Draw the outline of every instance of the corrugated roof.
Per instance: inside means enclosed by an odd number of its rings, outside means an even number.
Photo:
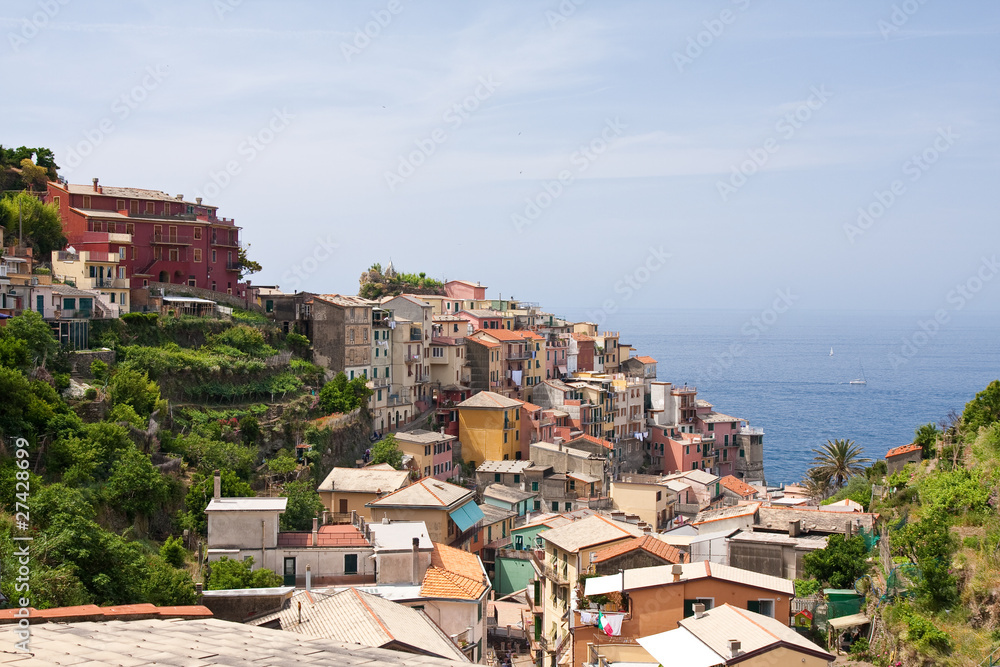
[[[687,581],[705,578],[712,578],[727,581],[770,591],[778,591],[788,595],[794,595],[793,581],[707,561],[682,564],[683,571],[679,582],[674,582],[672,571],[673,565],[667,565],[624,570],[624,590],[635,590],[645,588],[683,583]],[[617,574],[587,579],[585,592],[586,596],[602,594],[613,591],[621,590],[622,575]]]
[[[332,492],[377,493],[390,493],[406,486],[409,479],[409,471],[370,467],[366,468],[342,468],[334,467],[317,489],[320,491]]]
[[[383,667],[443,667],[469,664],[455,659],[424,657],[266,628],[214,619],[185,621],[158,619],[124,622],[93,622],[31,626],[30,654],[12,655],[15,660],[25,660],[25,664],[50,665],[66,664],[125,665],[140,667],[169,664],[196,664],[200,667],[231,666],[241,664],[296,666],[368,664]],[[0,628],[0,639],[6,647],[16,644],[16,624]]]
[[[522,402],[516,399],[508,398],[496,393],[487,391],[482,391],[457,405],[458,408],[485,408],[504,409],[518,407],[522,406]]]
[[[633,551],[642,550],[672,564],[682,562],[683,558],[681,552],[674,547],[651,535],[647,535],[633,540],[609,547],[600,551],[591,559],[591,563],[600,563]]]
[[[213,498],[209,503],[205,511],[209,512],[216,511],[275,511],[284,512],[287,506],[288,497],[228,497],[226,498]]]
[[[410,485],[366,504],[366,506],[375,508],[386,507],[436,507],[445,508],[459,504],[463,501],[471,500],[474,495],[473,491],[450,483],[438,480],[432,477],[425,477]]]
[[[616,522],[599,515],[593,515],[566,525],[538,533],[541,538],[569,552],[576,552],[584,548],[598,545],[617,540],[641,536],[645,534],[642,530],[631,524]]]

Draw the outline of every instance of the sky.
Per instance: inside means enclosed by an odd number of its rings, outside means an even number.
[[[292,291],[356,294],[359,275],[374,262],[442,279],[475,280],[489,287],[488,295],[541,302],[551,310],[574,307],[592,315],[646,307],[767,309],[783,299],[806,309],[914,310],[995,309],[1000,303],[996,193],[1000,174],[1000,5],[986,0],[849,0],[818,2],[745,0],[596,2],[592,0],[420,3],[409,0],[321,3],[242,0],[152,1],[9,0],[0,6],[0,64],[8,75],[0,106],[0,144],[50,147],[69,182],[150,188],[204,199],[240,225],[251,256],[265,267],[250,280]]]

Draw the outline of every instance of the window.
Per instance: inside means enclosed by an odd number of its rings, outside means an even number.
[[[558,513],[559,509],[559,503],[553,500],[552,505],[552,511]]]
[[[774,618],[774,599],[760,599],[758,600],[749,600],[747,604],[747,610],[758,613],[769,617]]]
[[[202,248],[194,248],[193,250],[194,262],[199,263],[202,261]]]
[[[519,474],[515,474],[514,477],[514,482],[515,484],[519,484],[520,482],[520,476]]]
[[[153,214],[154,212],[154,203],[151,201],[147,201],[145,205],[145,210],[146,214]]]
[[[274,304],[273,300],[266,300],[265,303],[265,309],[267,313],[269,313],[273,312],[274,308]]]
[[[198,227],[195,227],[193,231],[193,238],[196,240],[201,240],[202,238],[202,228]]]
[[[358,570],[358,554],[344,554],[344,574],[357,574]]]
[[[125,200],[118,199],[120,200],[116,200],[116,210],[121,211],[126,210]]]
[[[541,501],[537,500],[535,500],[533,504],[533,511],[540,511],[541,507]]]
[[[111,303],[115,303],[116,301],[116,293],[112,292],[111,292],[109,296],[110,296],[110,301]]]
[[[92,208],[91,207],[91,196],[89,196],[85,195],[84,197],[83,195],[83,208],[88,209]]]
[[[76,299],[74,298],[64,297],[62,301],[62,308],[65,310],[71,310],[75,309],[76,305]]]
[[[699,463],[695,462],[693,463],[692,464],[692,470],[697,470],[698,468],[698,464]]]
[[[537,492],[538,490],[538,483],[537,481],[533,481],[531,484],[531,490]]]
[[[714,431],[714,423],[709,423],[708,426],[708,431]]]
[[[211,260],[213,263],[217,262],[217,251],[213,249],[211,252]]]
[[[129,207],[130,215],[138,215],[138,201],[134,200],[130,200]]]
[[[494,481],[497,483],[500,483],[501,481],[501,474],[499,473],[495,473],[494,477]]]
[[[662,493],[661,491],[657,491],[656,496],[656,500],[659,501],[662,499]]]
[[[572,504],[571,502],[567,502],[563,505],[565,505],[565,510],[567,511],[571,511],[572,509]]]
[[[724,435],[724,445],[727,446],[729,445],[729,434],[725,434],[727,435]]]

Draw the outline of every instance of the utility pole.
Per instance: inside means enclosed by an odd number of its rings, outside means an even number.
[[[18,198],[19,220],[19,245],[23,247],[23,221],[22,206],[22,202],[20,198]]]

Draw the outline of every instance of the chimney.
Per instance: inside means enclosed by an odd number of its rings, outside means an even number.
[[[730,658],[736,658],[740,653],[741,647],[741,643],[739,640],[731,639],[728,642],[730,654]]]
[[[412,561],[411,584],[415,585],[420,583],[420,576],[419,547],[420,537],[412,537]]]
[[[92,179],[93,185],[93,190],[94,192],[98,192],[98,183],[99,179],[95,177],[95,178]]]
[[[200,582],[195,582],[195,589],[196,595],[198,599],[197,600],[200,604],[203,593],[203,584]]]
[[[178,194],[177,196],[176,194],[176,199],[180,201],[183,201],[183,194]]]
[[[794,520],[789,522],[788,533],[789,537],[798,537],[801,532],[801,520]]]
[[[307,564],[306,569],[306,580],[305,587],[306,591],[311,591],[311,565]]]
[[[694,605],[693,604],[693,608],[695,619],[700,619],[704,616],[705,608],[704,604],[699,603]]]
[[[196,197],[196,203],[197,205],[201,205],[202,201],[202,197]]]
[[[220,472],[218,469],[214,471],[214,478],[213,499],[221,499],[221,479]]]
[[[673,564],[671,570],[671,572],[673,577],[672,581],[675,583],[680,581],[683,571],[683,566],[680,564]]]
[[[319,530],[318,525],[318,518],[314,517],[312,520],[312,530],[311,543],[313,547],[318,547],[318,534]]]

